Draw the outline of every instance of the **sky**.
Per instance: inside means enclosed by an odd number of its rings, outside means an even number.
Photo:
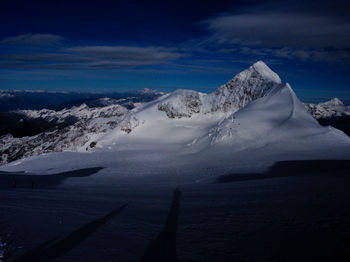
[[[336,0],[330,1],[289,1],[219,1],[135,1],[113,1],[101,0],[97,1],[35,0],[28,1],[10,0],[1,0],[0,8],[0,90],[29,90],[105,92],[121,92],[147,88],[168,92],[180,88],[211,92],[257,61],[262,60],[273,70],[279,74],[283,82],[289,82],[300,98],[331,98],[350,99],[350,4],[345,1]]]

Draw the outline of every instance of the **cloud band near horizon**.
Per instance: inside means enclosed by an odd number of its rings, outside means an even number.
[[[175,60],[184,55],[174,48],[170,48],[155,46],[129,46],[111,45],[67,46],[67,44],[62,44],[64,38],[60,36],[45,34],[28,34],[5,38],[0,41],[0,45],[10,50],[6,52],[0,53],[0,68],[13,69],[46,69],[69,70],[102,69],[118,69],[160,64]],[[41,51],[43,46],[45,46],[45,52]]]

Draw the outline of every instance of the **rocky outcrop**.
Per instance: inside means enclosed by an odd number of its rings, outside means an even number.
[[[227,83],[219,88],[215,92],[208,94],[204,94],[199,92],[188,90],[178,90],[171,94],[163,101],[158,104],[158,109],[165,112],[169,118],[173,118],[190,117],[194,114],[201,113],[206,114],[216,112],[233,113],[255,100],[266,95],[269,90],[281,84],[280,77],[262,62],[260,61],[253,65],[248,69],[243,71],[237,75]]]

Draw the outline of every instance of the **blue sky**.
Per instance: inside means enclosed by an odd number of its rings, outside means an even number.
[[[263,60],[280,75],[283,81],[288,82],[301,98],[323,98],[338,97],[344,99],[350,99],[350,33],[349,4],[345,1],[183,1],[35,1],[4,1],[0,5],[0,89],[34,89],[64,91],[117,92],[139,89],[147,87],[163,91],[170,91],[180,88],[187,88],[207,92],[211,92],[256,61]]]

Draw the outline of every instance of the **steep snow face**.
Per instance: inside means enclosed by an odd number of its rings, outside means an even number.
[[[311,115],[317,119],[328,118],[342,116],[350,116],[350,106],[345,106],[342,101],[337,98],[336,98],[331,99],[331,100],[317,104],[315,104],[309,103],[311,104],[304,103],[304,104],[306,108],[310,113]]]
[[[308,113],[291,88],[289,84],[273,88],[263,97],[254,101],[244,108],[233,114],[216,127],[209,131],[209,135],[211,144],[234,144],[236,149],[248,146],[252,143],[262,146],[270,142],[291,138],[299,138],[316,135],[333,131],[333,128],[329,128],[321,127],[315,119]],[[342,135],[339,130],[340,136]]]
[[[204,114],[216,112],[218,111],[231,113],[236,111],[245,106],[255,99],[265,96],[268,91],[281,84],[281,80],[278,75],[271,70],[268,66],[261,61],[259,61],[248,69],[240,73],[227,83],[219,88],[213,93],[207,95],[195,91],[187,90],[179,90],[170,95],[167,99],[159,104],[158,109],[165,112],[169,118],[173,118],[190,117],[194,114],[200,113]]]

